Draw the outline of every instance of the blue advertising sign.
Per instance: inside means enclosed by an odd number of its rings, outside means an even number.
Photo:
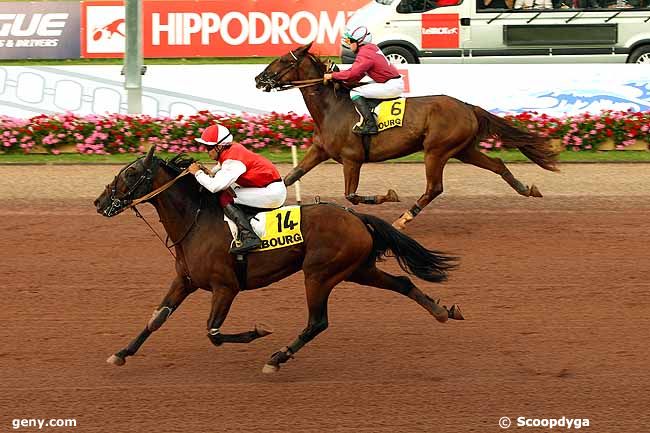
[[[0,2],[0,59],[63,59],[80,58],[80,2]]]

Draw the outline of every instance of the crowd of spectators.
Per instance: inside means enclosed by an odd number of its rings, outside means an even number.
[[[577,9],[581,10],[608,9],[650,8],[650,0],[475,0],[479,10],[499,9],[512,10],[524,10],[529,9],[533,10],[556,9]],[[473,1],[471,0],[401,0],[397,7],[397,13],[420,13],[441,7],[458,5],[463,1]]]
[[[641,8],[649,8],[648,0],[478,0],[479,9],[506,9],[521,10],[532,9],[536,10],[553,9],[585,9],[589,10],[598,9],[618,9]]]

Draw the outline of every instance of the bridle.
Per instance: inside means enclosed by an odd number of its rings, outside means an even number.
[[[117,181],[123,173],[144,157],[142,157],[125,167],[115,176],[110,193],[109,199],[110,205],[104,212],[105,215],[109,217],[114,216],[129,208],[129,207],[133,205],[134,200],[132,196],[141,185],[145,185],[150,191],[153,186],[154,170],[147,168],[144,171],[133,185],[129,186],[124,178],[123,182],[128,185],[128,191],[120,198],[116,197],[117,189]]]
[[[289,53],[293,59],[291,63],[279,71],[269,74],[265,71],[261,74],[259,82],[263,86],[273,90],[282,91],[297,88],[309,87],[323,82],[322,77],[318,78],[303,80],[299,80],[284,82],[280,82],[280,79],[290,72],[298,68],[304,59],[308,57],[316,65],[316,61],[313,55],[307,51],[303,52],[301,56],[297,57],[291,50]],[[328,61],[329,63],[326,72],[332,71],[334,64]]]
[[[149,191],[153,186],[153,179],[160,164],[152,164],[153,168],[147,167],[141,175],[121,198],[116,198],[117,188],[116,189],[117,181],[126,169],[127,170],[143,158],[139,159],[125,167],[117,174],[112,185],[109,198],[110,206],[102,212],[110,218],[132,207],[137,217],[142,219],[171,252],[171,248],[181,243],[189,233],[196,223],[202,206],[200,205],[196,212],[192,223],[181,238],[169,245],[169,236],[164,241],[146,220],[138,210],[136,206],[153,198],[168,189],[181,178],[189,173],[187,168],[183,170],[176,176],[158,188],[134,200],[132,196],[141,185],[146,185]],[[162,162],[160,159],[156,158],[156,162]],[[122,181],[126,184],[126,179]]]

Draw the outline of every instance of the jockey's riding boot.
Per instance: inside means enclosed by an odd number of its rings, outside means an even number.
[[[261,245],[261,241],[252,228],[248,219],[242,211],[238,207],[233,204],[230,204],[223,208],[224,214],[236,224],[238,228],[241,245],[232,247],[229,253],[237,254],[241,254],[260,247]]]
[[[366,100],[364,97],[359,97],[352,100],[355,106],[364,119],[360,127],[356,125],[353,128],[353,132],[360,135],[373,135],[378,134],[378,128],[373,113],[370,109]]]

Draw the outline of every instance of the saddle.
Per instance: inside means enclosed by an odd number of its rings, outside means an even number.
[[[377,106],[383,102],[397,100],[403,97],[401,96],[398,97],[386,99],[366,98],[367,103],[370,110],[374,112],[374,110]]]
[[[237,207],[243,212],[246,217],[248,221],[250,221],[255,218],[255,216],[259,213],[277,209],[280,207],[268,208],[259,208],[251,206],[240,204],[236,204]]]

